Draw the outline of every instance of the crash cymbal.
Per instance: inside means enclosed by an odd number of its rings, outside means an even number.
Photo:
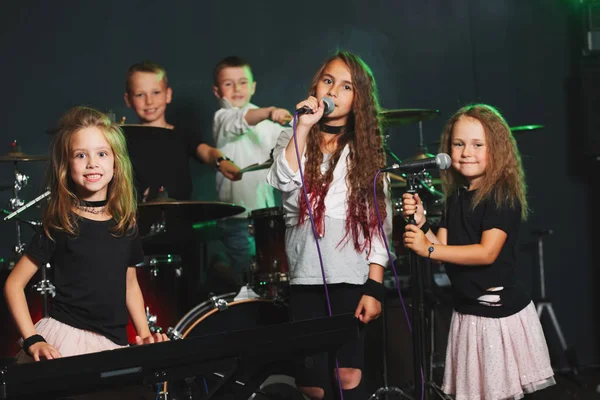
[[[436,118],[439,114],[439,110],[429,109],[397,109],[393,110],[382,110],[379,114],[383,125],[388,126],[405,125]]]
[[[533,124],[531,125],[526,125],[510,127],[511,132],[515,133],[516,132],[532,131],[542,129],[544,128],[544,125],[539,125]],[[440,142],[440,140],[429,143],[428,146],[439,146]]]
[[[0,156],[0,162],[19,162],[40,161],[44,161],[48,159],[48,155],[36,155],[28,154],[20,152],[10,152]]]
[[[527,131],[531,131],[541,129],[545,127],[542,125],[524,125],[522,126],[518,126],[512,127],[509,129],[513,132]]]
[[[427,152],[419,152],[413,156],[409,157],[404,160],[405,162],[421,160],[426,159],[433,158],[437,157],[435,155]]]
[[[144,203],[138,204],[138,209],[140,224],[146,224],[150,225],[154,222],[160,222],[164,218],[168,224],[169,220],[172,216],[176,218],[184,218],[189,220],[190,224],[233,216],[245,211],[245,208],[234,204],[221,202],[199,201],[192,200],[180,201],[165,198]]]
[[[268,160],[263,163],[259,164],[253,164],[244,168],[240,170],[240,173],[250,172],[255,171],[267,169],[269,169],[273,163],[273,160]]]

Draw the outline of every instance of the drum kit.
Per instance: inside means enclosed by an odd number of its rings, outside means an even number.
[[[250,211],[248,219],[249,231],[255,238],[256,255],[251,261],[251,269],[247,283],[239,292],[211,294],[207,301],[200,301],[182,316],[175,311],[175,298],[182,290],[183,269],[182,257],[178,254],[165,254],[147,255],[142,263],[138,264],[138,281],[144,294],[148,322],[153,332],[167,332],[172,339],[183,339],[187,337],[253,327],[287,321],[286,299],[289,282],[289,271],[284,242],[285,232],[284,213],[281,206]],[[141,232],[145,232],[144,240],[166,231],[172,219],[184,215],[194,224],[212,221],[233,216],[246,211],[238,205],[219,202],[188,200],[184,201],[159,196],[154,201],[138,204],[138,219]],[[27,225],[37,229],[41,225],[40,221],[24,219],[23,210],[38,204],[50,194],[46,192],[27,203],[20,196],[21,190],[30,183],[29,176],[21,173],[19,168],[22,163],[47,161],[48,156],[23,153],[17,141],[13,141],[9,152],[0,156],[0,163],[13,163],[14,185],[0,186],[0,190],[13,189],[13,195],[8,202],[8,209],[3,209],[4,221],[13,220],[16,227],[16,243],[13,249],[15,261],[26,249],[22,239],[22,226]],[[380,117],[383,128],[419,123],[420,143],[419,151],[410,160],[432,157],[423,143],[423,122],[439,116],[439,110],[419,109],[382,110]],[[50,265],[40,269],[40,277],[32,279],[33,284],[26,293],[34,321],[48,314],[48,308],[55,288],[46,274],[52,270]],[[435,219],[441,216],[443,204],[439,178],[424,174],[418,183],[425,192],[422,196],[428,217]],[[396,195],[393,200],[393,248],[400,257],[406,254],[401,242],[405,222],[401,215],[402,203],[400,196]],[[4,342],[0,350],[8,357],[16,352],[13,344],[18,337],[15,330],[10,337],[0,338]],[[390,173],[392,190],[405,191],[407,184],[406,175]],[[273,159],[246,167],[243,172],[248,173],[269,168],[273,164]],[[515,133],[543,128],[539,124],[512,128]],[[398,163],[402,162],[384,143],[385,151]],[[2,269],[4,279],[15,262]],[[5,306],[2,311],[6,313],[3,318],[10,319]],[[134,334],[130,328],[128,333],[130,342]],[[395,282],[384,282],[389,287],[395,286]]]

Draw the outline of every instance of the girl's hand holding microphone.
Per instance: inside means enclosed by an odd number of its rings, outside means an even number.
[[[317,98],[311,95],[310,97],[296,105],[296,109],[301,109],[307,107],[313,112],[311,113],[309,112],[299,115],[298,122],[298,127],[304,127],[309,129],[320,120],[323,116],[325,108],[324,104],[322,100],[317,100]]]
[[[423,204],[418,194],[419,193],[410,194],[412,193],[404,193],[402,199],[402,213],[403,217],[407,220],[413,215],[416,223],[419,228],[426,222]]]

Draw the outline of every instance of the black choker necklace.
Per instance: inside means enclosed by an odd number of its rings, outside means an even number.
[[[325,133],[332,134],[339,134],[343,132],[345,128],[345,126],[335,126],[327,125],[323,123],[320,123],[320,131]]]
[[[80,202],[82,206],[91,207],[103,207],[107,205],[108,200],[96,201],[90,201],[80,200]]]

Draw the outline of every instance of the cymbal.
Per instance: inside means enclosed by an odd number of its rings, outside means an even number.
[[[122,128],[125,128],[127,131],[132,130],[138,131],[141,130],[167,130],[171,131],[171,129],[163,127],[157,127],[139,124],[124,124],[122,123],[118,125]],[[44,131],[48,134],[52,134],[50,135],[56,134],[59,130],[59,128],[49,128]]]
[[[536,130],[544,128],[544,126],[542,125],[525,125],[521,126],[510,127],[511,132],[529,131]]]
[[[273,160],[268,160],[263,163],[259,164],[253,164],[242,169],[240,169],[240,173],[242,173],[256,171],[260,170],[269,169],[273,163]]]
[[[183,217],[189,220],[190,224],[233,216],[245,211],[244,207],[233,204],[221,202],[199,201],[192,200],[180,201],[169,199],[158,199],[153,201],[138,204],[138,209],[140,224],[146,223],[149,225],[156,221],[161,222],[163,214],[167,222],[171,216]]]
[[[44,161],[48,159],[48,155],[36,155],[28,154],[20,152],[10,152],[0,156],[0,162],[17,162],[40,161]]]
[[[383,125],[387,126],[398,125],[405,125],[436,118],[439,114],[439,110],[431,109],[396,109],[394,110],[382,110],[379,114]]]
[[[174,130],[166,127],[158,127],[146,125],[136,124],[118,124],[123,130],[127,134],[147,134],[151,132],[156,133],[165,133],[172,134],[173,131]]]
[[[511,132],[515,132],[532,131],[542,129],[544,128],[544,125],[541,125],[534,124],[530,125],[526,125],[510,127]],[[438,146],[440,144],[440,140],[429,143],[428,145],[434,146]]]
[[[413,156],[409,157],[404,160],[405,162],[412,161],[422,160],[436,157],[435,155],[427,152],[419,152]]]

